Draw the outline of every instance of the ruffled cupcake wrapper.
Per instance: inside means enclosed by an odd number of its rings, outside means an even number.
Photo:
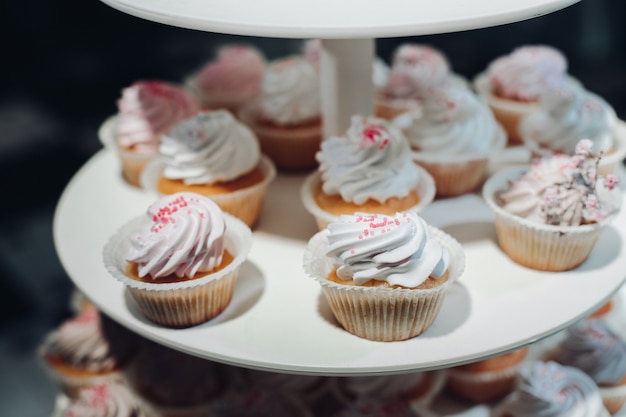
[[[626,403],[626,385],[617,385],[619,386],[607,387],[600,387],[600,393],[605,407],[611,415],[614,415],[623,408]]]

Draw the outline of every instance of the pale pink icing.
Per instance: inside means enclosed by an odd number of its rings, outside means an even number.
[[[117,136],[121,146],[134,149],[141,152],[152,152],[157,153],[162,135],[169,131],[172,127],[181,121],[193,116],[199,109],[195,98],[187,91],[172,84],[159,81],[138,81],[123,89],[122,96],[117,100],[118,112]]]
[[[131,236],[131,246],[126,260],[138,263],[140,277],[148,276],[154,279],[171,275],[190,278],[199,272],[210,271],[221,264],[224,247],[225,220],[221,209],[209,198],[193,193],[183,192],[162,197],[147,209],[147,218],[138,231]]]
[[[490,64],[487,69],[487,75],[491,88],[492,93],[501,97],[524,102],[533,102],[538,100],[541,93],[548,88],[556,86],[565,81],[567,73],[567,61],[563,54],[553,47],[543,45],[522,46],[514,50],[510,54],[499,57]]]

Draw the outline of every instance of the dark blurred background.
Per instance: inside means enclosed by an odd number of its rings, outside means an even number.
[[[101,146],[97,137],[97,129],[104,119],[116,111],[116,102],[122,88],[139,79],[156,79],[178,82],[212,57],[215,47],[225,43],[251,43],[260,47],[269,59],[299,52],[303,40],[258,38],[208,33],[167,26],[126,15],[96,0],[11,0],[0,3],[0,35],[3,41],[0,65],[0,179],[2,186],[0,207],[0,416],[50,416],[57,389],[43,371],[34,353],[43,336],[70,314],[68,303],[73,286],[57,259],[52,239],[52,221],[56,203],[69,179]],[[440,49],[448,56],[454,71],[470,78],[482,71],[492,59],[524,44],[549,44],[563,51],[569,61],[569,72],[614,106],[621,119],[626,117],[626,3],[622,0],[583,0],[576,4],[553,14],[518,23],[457,33],[415,37],[377,39],[377,54],[387,62],[397,45],[403,42],[428,43]]]

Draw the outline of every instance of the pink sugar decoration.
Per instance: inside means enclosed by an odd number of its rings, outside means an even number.
[[[604,186],[610,190],[614,189],[613,188],[619,184],[619,179],[618,175],[614,174],[609,174],[605,177],[604,182]]]

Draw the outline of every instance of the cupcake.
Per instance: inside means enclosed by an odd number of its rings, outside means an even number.
[[[214,417],[313,417],[313,412],[304,404],[296,398],[281,395],[272,390],[266,388],[252,387],[247,387],[249,388],[228,392],[220,396],[211,404],[207,416]]]
[[[448,289],[460,276],[464,268],[464,251],[456,240],[442,231],[429,225],[414,212],[404,212],[392,216],[361,213],[340,216],[339,221],[329,224],[327,228],[317,233],[309,240],[304,257],[305,272],[321,285],[322,291],[337,321],[350,333],[366,339],[378,341],[396,341],[409,339],[419,335],[429,328],[438,314]]]
[[[433,176],[438,197],[450,197],[472,192],[481,185],[487,176],[490,160],[506,146],[507,139],[503,130],[484,101],[478,98],[474,92],[464,85],[449,82],[421,94],[422,111],[419,116],[409,117],[410,121],[403,130],[411,147],[414,151],[414,160]]]
[[[209,197],[218,204],[222,210],[239,218],[251,227],[256,223],[260,216],[269,183],[275,178],[276,171],[272,161],[260,153],[257,139],[252,131],[234,118],[232,114],[225,110],[199,112],[196,116],[178,124],[163,138],[160,148],[160,158],[147,167],[141,179],[144,187],[161,195],[168,195],[180,192],[193,192]]]
[[[521,265],[534,269],[553,272],[573,269],[584,262],[589,256],[602,232],[612,221],[619,211],[621,203],[621,193],[617,185],[619,181],[617,175],[597,176],[598,158],[590,153],[591,141],[582,140],[573,156],[558,154],[536,160],[529,166],[514,167],[499,171],[489,178],[482,189],[484,199],[493,212],[499,246],[511,259]]]
[[[224,394],[228,388],[217,363],[178,351],[148,340],[143,339],[136,359],[127,368],[124,373],[125,382],[135,396],[140,407],[148,417],[202,417],[213,416],[207,412],[211,405],[219,396]]]
[[[626,142],[621,136],[617,135],[617,117],[612,107],[602,98],[578,85],[564,83],[557,88],[545,90],[540,96],[538,105],[526,116],[521,120],[519,131],[525,146],[529,148],[535,155],[544,155],[555,152],[573,154],[577,143],[583,139],[592,140],[592,152],[602,155],[598,168],[601,173],[613,173],[620,164],[626,155]]]
[[[420,101],[421,94],[431,88],[436,88],[447,82],[451,74],[450,65],[446,56],[440,51],[430,45],[409,43],[403,43],[394,52],[385,86],[377,90],[376,111],[377,116],[391,121],[403,113],[412,112],[419,114],[421,108]]]
[[[564,339],[553,349],[548,354],[549,359],[565,365],[577,368],[589,375],[598,386],[604,405],[610,414],[614,415],[621,409],[626,402],[626,343],[600,319],[587,319],[579,322],[567,328]]]
[[[340,377],[334,379],[332,392],[341,404],[347,405],[361,400],[368,399],[401,401],[410,405],[417,404],[427,408],[433,400],[440,392],[444,385],[445,371],[421,371],[402,374],[362,376]]]
[[[258,99],[246,106],[240,111],[239,116],[255,133],[259,140],[262,152],[268,155],[274,162],[279,170],[292,171],[310,170],[317,166],[315,155],[319,148],[322,135],[320,80],[317,70],[308,60],[301,56],[291,56],[271,62],[266,69]]]
[[[243,222],[223,212],[212,200],[194,193],[177,193],[160,198],[148,208],[145,215],[126,224],[108,241],[104,249],[104,263],[111,275],[126,286],[142,314],[152,322],[169,327],[188,327],[205,322],[217,316],[228,306],[233,294],[240,267],[247,257],[251,243],[251,231]]]
[[[121,372],[128,362],[132,353],[132,344],[130,338],[122,331],[112,332],[113,327],[105,325],[106,321],[96,308],[88,307],[63,322],[60,326],[48,333],[39,347],[38,354],[52,378],[58,382],[63,392],[70,397],[75,397],[82,388],[93,385],[121,379]]]
[[[252,46],[235,44],[223,46],[218,49],[216,57],[202,67],[188,78],[186,84],[195,95],[202,109],[224,109],[236,114],[242,106],[255,98],[261,92],[261,86],[266,66],[266,59],[261,51]]]
[[[282,397],[287,397],[308,406],[312,406],[324,396],[328,390],[328,378],[321,375],[302,375],[242,368],[239,373],[237,380],[234,384],[240,389],[249,389],[251,388],[263,390],[276,394]]]
[[[526,45],[515,49],[509,53],[498,57],[489,64],[486,70],[475,78],[474,85],[478,93],[485,97],[495,117],[505,130],[510,145],[520,145],[522,141],[518,128],[522,118],[536,107],[541,93],[555,85],[559,85],[566,80],[573,81],[567,74],[568,64],[564,55],[557,49],[547,45]]]
[[[344,406],[336,413],[331,417],[426,417],[431,415],[416,407],[412,407],[405,402],[399,400],[375,398],[363,398]]]
[[[557,417],[568,416],[609,417],[609,412],[604,408],[598,387],[588,375],[576,368],[568,366],[563,366],[554,362],[535,362],[521,369],[518,381],[512,393],[494,407],[492,417]]]
[[[95,385],[81,389],[77,397],[70,400],[67,406],[57,417],[153,417],[146,414],[140,409],[134,396],[129,390],[126,385],[119,381],[110,381],[108,382]]]
[[[140,187],[140,179],[141,173],[147,164],[159,156],[158,149],[163,135],[179,122],[195,115],[198,110],[198,105],[193,96],[181,87],[163,81],[138,81],[122,90],[122,94],[117,103],[118,111],[117,115],[110,118],[102,125],[99,131],[100,139],[104,145],[116,151],[120,158],[123,177],[129,184]]]
[[[314,173],[308,176],[301,188],[301,198],[305,207],[314,217],[320,230],[325,228],[327,224],[337,220],[340,215],[362,212],[393,215],[397,212],[406,211],[420,212],[434,200],[435,192],[435,184],[430,174],[412,161],[409,145],[401,131],[385,120],[373,117],[357,116],[353,117],[350,127],[344,137],[335,136],[325,139],[317,156],[320,166]]]
[[[487,403],[497,401],[512,391],[517,379],[518,372],[528,353],[528,347],[518,349],[486,359],[446,369],[446,389],[458,398],[473,403]]]

